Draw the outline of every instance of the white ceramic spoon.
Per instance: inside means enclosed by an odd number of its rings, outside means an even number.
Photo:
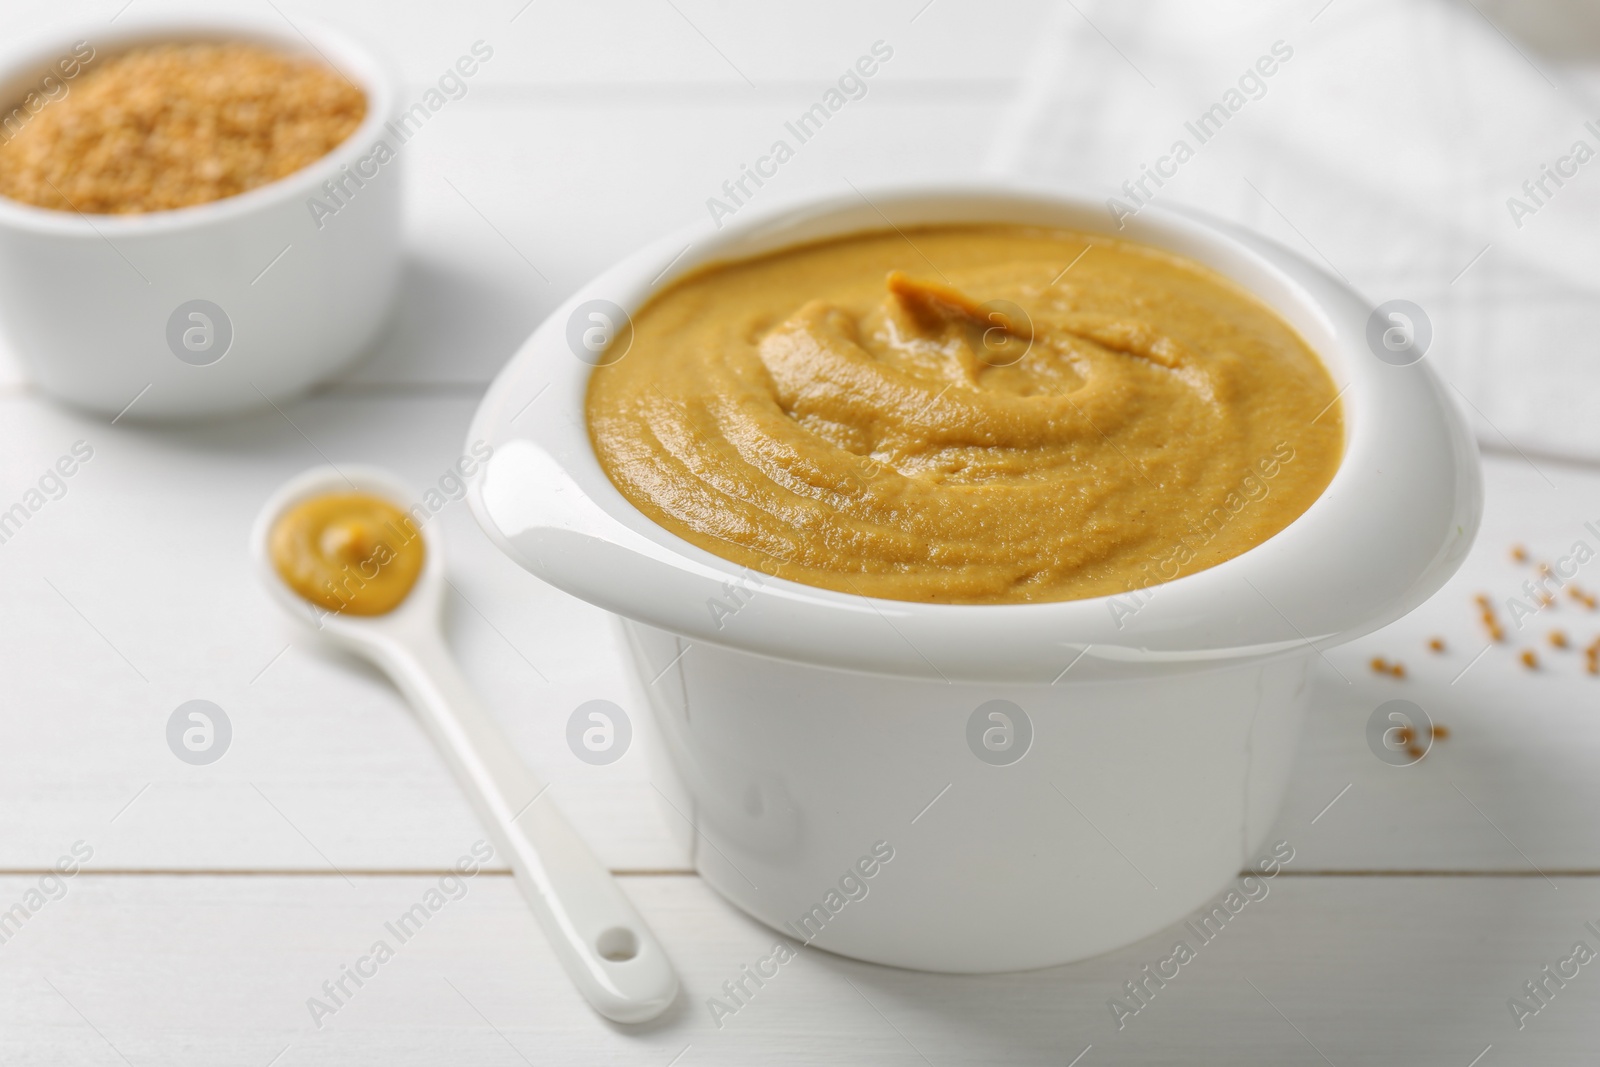
[[[421,532],[427,554],[422,571],[405,601],[391,613],[375,616],[331,614],[301,598],[279,577],[269,557],[269,534],[278,517],[298,501],[323,493],[357,491],[378,496],[405,510],[417,500],[400,480],[378,468],[346,465],[313,469],[288,482],[265,504],[252,533],[250,549],[261,581],[285,610],[329,641],[378,665],[410,700],[434,742],[473,803],[571,979],[599,1013],[616,1022],[637,1023],[657,1017],[675,998],[679,982],[665,951],[615,881],[543,793],[545,785],[526,767],[490,716],[479,705],[445,645],[440,627],[445,581],[444,545],[436,522]]]

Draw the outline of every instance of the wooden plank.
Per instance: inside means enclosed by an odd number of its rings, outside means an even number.
[[[709,83],[749,90],[739,71],[759,86],[776,82],[829,80],[877,38],[905,47],[893,76],[913,80],[977,81],[1016,76],[1017,56],[1047,5],[1038,0],[1027,0],[998,8],[973,0],[882,0],[869,4],[830,0],[805,5],[756,9],[714,0],[679,0],[674,6],[642,0],[611,0],[581,5],[529,5],[526,0],[471,0],[445,5],[355,0],[275,4],[290,19],[314,18],[337,25],[386,52],[409,84],[427,84],[478,38],[496,47],[496,54],[482,73],[487,80],[528,84]],[[15,34],[71,25],[88,34],[122,16],[126,0],[17,0],[8,7],[8,22]],[[244,0],[223,0],[214,7],[271,15],[271,10]],[[982,16],[987,33],[972,34],[972,22]]]
[[[460,453],[473,399],[327,398],[221,426],[168,431],[106,426],[31,400],[0,401],[0,483],[7,506],[77,439],[89,442],[95,455],[0,551],[0,601],[16,608],[0,614],[0,668],[9,685],[0,713],[7,742],[0,752],[0,866],[37,866],[64,837],[103,840],[108,865],[167,868],[440,866],[475,822],[395,692],[369,669],[316,650],[309,634],[293,628],[257,586],[244,549],[254,514],[273,486],[305,467],[355,458],[389,465],[422,488],[439,485]],[[584,765],[565,747],[565,719],[583,701],[605,698],[636,707],[619,663],[610,617],[553,591],[517,568],[489,544],[461,503],[451,503],[432,519],[451,542],[450,635],[469,677],[604,859],[619,867],[682,866],[658,819],[641,749],[607,768]],[[233,720],[233,747],[220,762],[198,768],[181,763],[167,748],[164,723],[180,703],[197,697],[217,702]]]
[[[1506,1002],[1582,941],[1595,950],[1600,941],[1584,924],[1600,916],[1600,881],[1562,878],[1555,890],[1537,878],[1278,877],[1206,944],[1181,925],[1106,956],[1064,968],[989,977],[952,977],[879,968],[805,948],[731,1015],[714,1018],[707,1002],[772,948],[777,935],[732,910],[693,877],[626,878],[624,887],[662,938],[685,983],[681,999],[660,1022],[633,1030],[606,1025],[570,989],[508,877],[478,876],[402,942],[385,926],[439,885],[435,878],[100,877],[84,874],[5,943],[0,971],[0,1056],[9,1064],[192,1062],[299,1065],[565,1062],[717,1064],[1032,1064],[1101,1063],[1468,1064],[1492,1045],[1481,1063],[1591,1064],[1600,1011],[1600,972],[1584,966],[1518,1029]],[[1119,1030],[1108,1002],[1171,952],[1181,938],[1195,953]],[[306,1002],[357,961],[380,939],[394,951],[388,960],[316,1025]],[[36,879],[0,879],[0,902],[18,900]]]
[[[484,387],[548,313],[577,287],[618,259],[673,229],[708,218],[706,202],[783,137],[797,152],[747,205],[758,205],[811,191],[850,194],[850,181],[863,189],[913,173],[924,179],[977,177],[992,124],[1006,96],[992,91],[947,95],[869,93],[802,145],[783,126],[815,99],[815,90],[790,88],[753,101],[689,100],[649,87],[594,101],[525,99],[496,88],[451,103],[398,149],[406,171],[407,259],[396,320],[371,354],[342,377],[360,383]],[[0,342],[0,387],[15,389],[27,380],[17,355]]]
[[[47,864],[64,841],[92,835],[110,867],[201,869],[403,869],[440,866],[475,828],[471,815],[391,688],[372,672],[321,652],[277,615],[248,572],[243,544],[258,505],[278,482],[325,456],[383,462],[421,486],[436,485],[459,453],[474,398],[335,393],[270,414],[218,426],[158,431],[99,423],[26,398],[0,401],[0,502],[9,505],[79,438],[96,454],[0,551],[0,668],[8,684],[0,715],[0,869]],[[1544,653],[1546,669],[1531,674],[1497,647],[1450,684],[1477,652],[1474,592],[1511,593],[1523,572],[1504,555],[1513,538],[1546,555],[1580,535],[1584,516],[1600,514],[1600,475],[1542,464],[1558,491],[1520,459],[1489,458],[1490,519],[1466,571],[1411,619],[1328,655],[1280,826],[1306,825],[1347,786],[1303,848],[1305,866],[1339,870],[1600,870],[1600,831],[1588,815],[1600,802],[1592,767],[1600,737],[1592,707],[1600,680],[1582,673],[1580,653]],[[440,512],[459,596],[452,598],[449,633],[469,677],[603,858],[617,869],[677,869],[686,864],[652,786],[652,734],[607,616],[546,587],[494,551],[460,503]],[[1395,769],[1369,751],[1363,729],[1374,708],[1394,696],[1413,699],[1454,732],[1417,766]],[[563,743],[565,718],[587,699],[612,699],[633,714],[638,748],[610,767],[587,767]],[[197,697],[217,701],[235,722],[233,751],[205,768],[180,763],[165,746],[164,723],[179,703]],[[1600,631],[1600,618],[1564,599],[1551,612],[1577,641]],[[1374,654],[1404,660],[1411,674],[1404,682],[1372,674],[1364,664]],[[1422,644],[1434,632],[1448,638],[1449,655],[1431,658]]]
[[[811,99],[803,92],[754,103],[730,102],[687,107],[673,97],[642,93],[628,100],[592,105],[577,101],[519,103],[491,97],[469,97],[449,114],[443,113],[405,146],[411,259],[399,324],[377,353],[346,376],[353,382],[486,384],[545,316],[575,288],[634,250],[679,227],[708,220],[707,198],[727,198],[721,187],[782,139],[796,148],[795,156],[745,204],[755,208],[810,191],[842,194],[915,174],[922,178],[975,178],[1003,97],[992,95],[925,101],[869,95],[801,145],[784,127]]]
[[[924,0],[866,6],[842,2],[755,14],[716,3],[669,5],[626,0],[597,5],[532,5],[512,0],[419,7],[408,17],[375,0],[318,4],[313,16],[343,26],[393,57],[411,103],[479,39],[496,53],[405,147],[410,260],[400,321],[373,358],[352,373],[354,381],[486,383],[549,309],[580,283],[631,249],[705,213],[704,201],[785,135],[782,124],[805,109],[876,40],[892,38],[897,51],[851,103],[762,192],[767,199],[820,187],[848,191],[841,174],[860,184],[912,174],[924,177],[976,175],[995,121],[1016,79],[1015,48],[1043,5],[1032,1],[983,16],[1002,31],[975,37],[965,29],[981,7],[972,0],[947,0],[920,14]],[[14,30],[77,25],[87,37],[120,12],[101,3],[21,4]],[[27,380],[14,354],[0,344],[0,389]],[[260,13],[259,7],[239,0],[225,6]],[[291,20],[303,11],[289,4],[281,12]]]
[[[490,79],[529,84],[701,83],[725,87],[739,94],[758,92],[779,82],[830,82],[879,39],[893,46],[896,55],[886,72],[896,80],[973,82],[1017,76],[1017,58],[1048,6],[1037,0],[997,7],[974,0],[883,0],[867,4],[838,0],[757,9],[720,0],[681,0],[673,5],[627,0],[580,5],[527,5],[526,0],[501,0],[428,8],[424,16],[398,20],[381,0],[343,0],[314,7],[316,15],[355,28],[397,56],[409,80],[424,82],[455,55],[449,50],[481,38],[505,49],[484,72]],[[972,34],[973,21],[982,18],[986,32]]]

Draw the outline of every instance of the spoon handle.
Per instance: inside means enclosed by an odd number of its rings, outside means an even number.
[[[494,720],[484,711],[437,633],[387,646],[381,664],[412,703],[505,857],[548,939],[574,983],[599,1013],[615,1022],[638,1023],[657,1017],[674,1000],[679,982],[664,949],[614,879],[565,820],[537,776],[523,763]]]

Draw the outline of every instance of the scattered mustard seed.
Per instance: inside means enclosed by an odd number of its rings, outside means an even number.
[[[1492,602],[1486,594],[1478,594],[1474,599],[1480,610],[1480,618],[1492,642],[1498,643],[1504,641],[1504,633],[1495,614]]]

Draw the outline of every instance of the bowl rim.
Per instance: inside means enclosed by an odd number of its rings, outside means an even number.
[[[221,11],[201,8],[164,8],[148,12],[133,12],[108,27],[90,26],[79,19],[35,32],[0,46],[0,100],[12,100],[12,86],[37,80],[77,44],[84,41],[96,50],[92,63],[142,44],[169,41],[243,41],[260,44],[294,55],[315,55],[364,91],[368,110],[356,130],[322,157],[281,178],[222,199],[176,208],[132,214],[91,214],[45,208],[0,196],[0,226],[35,234],[97,241],[183,232],[203,228],[315,194],[329,175],[363,157],[379,141],[398,108],[401,80],[388,57],[334,26],[313,18],[274,19],[258,13]]]
[[[1010,182],[897,184],[790,198],[717,225],[704,221],[646,246],[588,282],[548,316],[497,377],[476,414],[468,440],[487,441],[496,451],[468,491],[472,510],[493,540],[527,569],[569,593],[645,624],[759,655],[865,672],[923,677],[1057,680],[1071,669],[1075,680],[1125,677],[1161,664],[1184,667],[1326,647],[1376,629],[1409,612],[1439,588],[1465,557],[1482,515],[1482,489],[1475,441],[1427,360],[1400,368],[1380,361],[1365,347],[1365,327],[1373,307],[1339,279],[1273,242],[1191,210],[1152,206],[1115,228],[1099,197]],[[631,313],[657,292],[708,263],[742,258],[834,234],[943,221],[1003,221],[1010,219],[1131,239],[1197,260],[1241,285],[1291,323],[1327,367],[1345,401],[1346,442],[1340,466],[1320,497],[1273,537],[1218,565],[1148,587],[1142,603],[1124,617],[1129,594],[1021,604],[932,604],[874,598],[760,576],[671,534],[633,507],[602,472],[590,446],[582,402],[590,370],[565,343],[569,317],[587,300],[608,299]],[[715,619],[707,598],[738,594],[732,621]],[[555,395],[534,423],[517,423],[547,389]]]

